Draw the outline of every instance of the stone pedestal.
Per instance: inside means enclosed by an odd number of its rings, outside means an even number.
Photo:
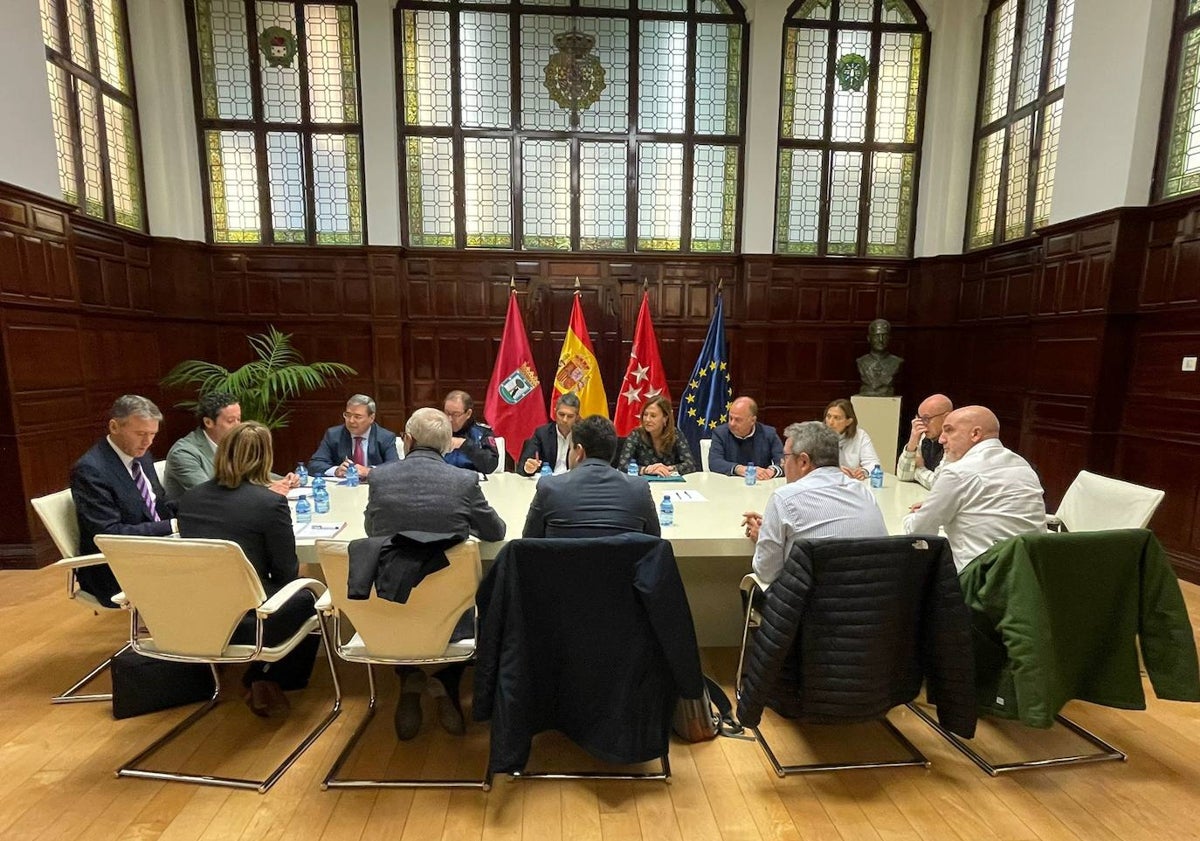
[[[884,473],[894,474],[898,455],[899,426],[901,407],[901,396],[883,397],[871,397],[854,394],[851,399],[860,427],[866,430],[872,441],[881,461]]]

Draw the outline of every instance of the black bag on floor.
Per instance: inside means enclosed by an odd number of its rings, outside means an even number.
[[[697,742],[706,741],[719,735],[736,736],[742,734],[743,728],[733,719],[731,702],[721,687],[709,675],[704,675],[704,690],[700,699],[678,699],[671,729],[680,737],[689,742]]]
[[[119,720],[191,703],[208,700],[213,694],[215,686],[210,667],[205,664],[178,663],[146,657],[130,650],[123,652],[114,658],[110,666],[112,685],[112,717]]]

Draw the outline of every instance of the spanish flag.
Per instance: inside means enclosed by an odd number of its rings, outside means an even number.
[[[580,295],[578,291],[574,295],[573,307],[568,328],[561,352],[551,394],[550,413],[552,417],[559,396],[573,391],[580,400],[580,418],[595,414],[609,417],[607,399],[590,337],[585,323],[580,301]]]

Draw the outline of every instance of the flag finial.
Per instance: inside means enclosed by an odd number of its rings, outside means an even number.
[[[510,281],[509,285],[510,291],[515,291],[515,277],[510,275]]]
[[[574,281],[574,289],[578,292],[581,288],[579,276],[575,276]]]
[[[643,278],[642,288],[643,292],[647,292],[649,285],[649,280],[648,276]]]
[[[720,293],[722,289],[723,283],[723,278],[719,277],[718,281],[717,292]]]

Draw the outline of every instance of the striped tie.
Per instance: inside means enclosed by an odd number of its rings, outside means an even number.
[[[139,462],[135,460],[131,462],[132,474],[147,510],[151,515],[155,522],[160,521],[148,481]]]

